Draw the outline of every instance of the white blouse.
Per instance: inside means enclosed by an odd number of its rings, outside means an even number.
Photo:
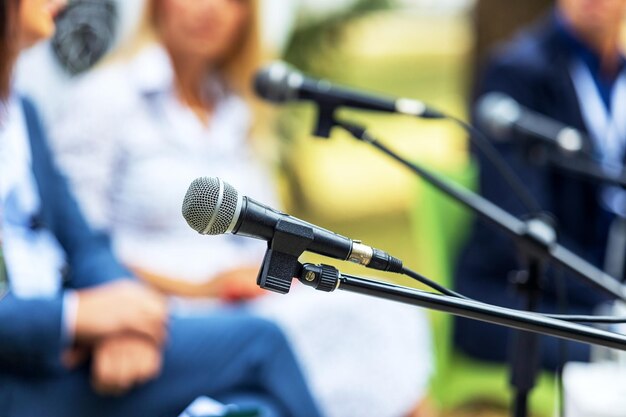
[[[220,176],[243,193],[269,205],[275,205],[271,182],[251,154],[248,139],[250,120],[248,108],[240,98],[226,94],[221,96],[209,126],[203,126],[192,112],[179,103],[174,92],[172,68],[164,49],[154,47],[146,50],[131,62],[104,69],[88,76],[78,87],[64,115],[58,116],[52,130],[60,163],[65,169],[91,222],[111,233],[117,254],[126,262],[186,280],[205,281],[218,272],[242,264],[260,263],[266,242],[234,236],[200,236],[190,228],[180,214],[183,197],[191,181],[198,176]],[[349,293],[320,293],[299,284],[287,295],[270,294],[248,304],[252,311],[279,323],[292,343],[325,414],[330,417],[404,417],[425,394],[431,369],[430,340],[426,315],[419,309]]]
[[[263,242],[232,236],[202,236],[191,229],[182,217],[181,208],[185,193],[193,179],[202,176],[219,176],[244,194],[271,204],[275,200],[268,177],[251,153],[248,141],[250,122],[249,109],[242,99],[232,94],[221,94],[208,127],[203,125],[191,111],[180,103],[175,94],[172,69],[165,50],[155,46],[144,51],[130,63],[115,65],[90,74],[78,84],[60,114],[53,118],[52,137],[59,163],[66,170],[87,217],[93,225],[110,233],[117,254],[124,262],[166,275],[192,281],[206,281],[219,272],[244,264],[257,263],[261,257],[265,246]]]

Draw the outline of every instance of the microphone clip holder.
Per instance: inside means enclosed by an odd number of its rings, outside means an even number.
[[[302,267],[298,260],[312,241],[314,237],[314,232],[312,228],[286,219],[282,219],[277,222],[274,235],[268,243],[268,248],[265,254],[259,274],[257,278],[257,283],[261,288],[284,294],[288,293],[290,289],[293,277],[298,276]]]
[[[338,107],[336,103],[320,103],[316,106],[317,108],[317,112],[314,132],[313,136],[329,139],[332,130],[337,124],[335,116],[335,113]]]

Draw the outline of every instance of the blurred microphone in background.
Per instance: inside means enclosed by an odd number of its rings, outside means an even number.
[[[491,92],[481,97],[476,103],[476,118],[479,126],[494,139],[504,141],[520,139],[528,143],[539,142],[567,153],[574,154],[582,151],[587,140],[580,131],[541,114],[533,111],[521,105],[508,95],[496,92]]]
[[[63,68],[73,76],[89,69],[105,55],[115,40],[118,18],[117,7],[113,0],[75,0],[70,2],[66,9],[57,17],[57,29],[51,43],[52,50]]]
[[[334,108],[343,107],[366,110],[403,114],[409,116],[427,118],[444,118],[442,114],[430,108],[424,103],[418,100],[405,98],[393,98],[367,93],[333,84],[327,80],[308,77],[286,63],[278,61],[266,66],[257,71],[254,80],[254,89],[258,96],[268,101],[276,103],[287,103],[306,100],[311,101],[322,107]]]

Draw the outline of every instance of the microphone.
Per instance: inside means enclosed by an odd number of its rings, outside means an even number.
[[[324,107],[334,108],[339,107],[348,107],[358,109],[395,113],[424,118],[445,118],[443,114],[429,107],[421,101],[405,98],[390,98],[377,96],[338,86],[326,80],[307,77],[284,62],[276,61],[257,71],[254,81],[254,89],[259,97],[274,103],[284,103],[293,101],[310,100],[315,102]]]
[[[583,151],[584,143],[584,135],[580,131],[548,117],[524,107],[508,95],[497,92],[492,92],[481,97],[478,101],[476,106],[477,110],[476,114],[480,125],[493,137],[504,141],[509,140],[513,134],[517,133],[527,137],[531,137],[549,145],[554,146],[568,153],[577,153]]]
[[[234,187],[216,177],[199,177],[192,182],[185,196],[182,207],[182,213],[189,226],[200,234],[217,235],[227,233],[269,241],[273,239],[277,223],[281,220],[309,227],[313,233],[313,238],[304,250],[342,260],[346,260],[378,270],[401,273],[403,269],[401,261],[384,252],[317,226],[311,224],[264,205],[246,196],[240,195]]]

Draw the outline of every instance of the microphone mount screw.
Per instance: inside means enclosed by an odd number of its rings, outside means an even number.
[[[312,271],[308,271],[305,275],[305,279],[309,282],[313,282],[316,278],[316,274]]]

